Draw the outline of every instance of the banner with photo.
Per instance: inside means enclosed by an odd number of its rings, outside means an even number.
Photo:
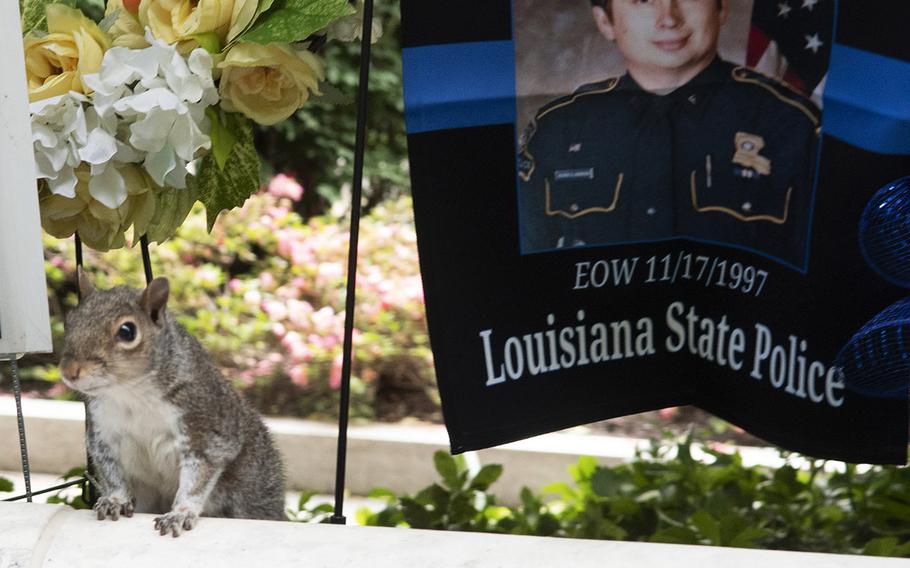
[[[910,6],[829,0],[464,0],[446,4],[401,0],[404,86],[415,216],[431,339],[446,423],[454,452],[478,449],[570,426],[670,406],[694,404],[780,446],[814,456],[855,462],[904,463],[907,455],[910,333],[910,197],[910,131],[910,44],[903,40],[902,23],[910,19]]]

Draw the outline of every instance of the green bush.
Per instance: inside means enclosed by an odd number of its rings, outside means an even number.
[[[370,496],[385,499],[388,505],[376,513],[364,508],[357,512],[358,521],[366,525],[491,532],[513,534],[776,549],[889,556],[910,556],[910,468],[846,466],[838,470],[821,461],[809,461],[803,469],[793,466],[804,459],[789,455],[786,465],[776,469],[744,466],[739,455],[705,449],[713,463],[693,459],[690,439],[671,446],[655,443],[629,463],[611,467],[599,466],[593,458],[583,458],[570,469],[574,484],[553,483],[537,494],[523,487],[519,506],[503,506],[489,489],[502,473],[502,467],[490,464],[471,474],[462,457],[437,451],[433,460],[442,480],[413,495],[399,497],[387,490],[375,489]]]
[[[341,372],[348,237],[346,224],[326,214],[305,221],[293,209],[293,180],[281,175],[263,192],[250,198],[243,208],[223,215],[210,235],[206,230],[204,211],[197,207],[173,239],[150,250],[155,275],[167,276],[171,282],[170,307],[182,324],[203,343],[225,375],[266,413],[327,418],[336,416]],[[407,380],[420,377],[415,386],[425,397],[434,398],[429,347],[409,197],[402,197],[379,204],[362,220],[359,247],[357,306],[355,317],[355,357],[352,376],[352,414],[354,418],[372,418],[377,387],[402,375]],[[63,315],[76,304],[74,241],[44,238],[53,328],[59,355]],[[99,254],[86,250],[85,265],[101,289],[121,284],[145,286],[139,247]],[[55,357],[40,356],[22,362],[24,379],[49,385],[51,396],[71,396],[59,380]]]

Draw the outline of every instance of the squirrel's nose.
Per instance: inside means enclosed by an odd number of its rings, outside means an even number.
[[[64,365],[62,369],[64,375],[68,380],[73,381],[78,380],[81,370],[81,368],[79,364],[75,362],[71,362]]]

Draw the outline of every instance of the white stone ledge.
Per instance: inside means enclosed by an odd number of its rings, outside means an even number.
[[[385,487],[397,493],[413,493],[439,479],[433,467],[432,454],[439,449],[448,450],[448,436],[443,426],[371,424],[351,426],[349,430],[346,487],[353,495],[365,495],[373,487]],[[536,490],[555,481],[571,482],[567,468],[583,455],[592,456],[605,466],[631,460],[642,440],[591,434],[557,433],[541,436],[473,453],[470,459],[476,464],[500,463],[504,466],[504,475],[492,488],[503,503],[516,503],[522,485]],[[25,398],[23,405],[31,467],[33,471],[58,474],[85,463],[84,428],[84,409],[81,403]],[[329,493],[334,491],[337,436],[337,425],[285,418],[270,418],[265,421],[273,433],[285,463],[289,488]],[[0,470],[19,470],[20,462],[14,398],[0,395]],[[742,448],[745,464],[780,465],[776,452],[759,448]]]
[[[523,568],[572,566],[577,568],[610,566],[644,568],[696,568],[715,567],[758,568],[882,568],[907,566],[906,560],[820,554],[752,550],[714,547],[615,542],[405,529],[320,525],[259,521],[203,518],[195,529],[176,539],[154,532],[152,515],[138,515],[116,521],[97,521],[89,511],[78,511],[54,505],[0,503],[0,567],[45,567],[94,568],[98,566],[126,566],[130,568],[191,567],[305,566],[309,568],[369,567],[374,568],[457,568],[480,567]]]

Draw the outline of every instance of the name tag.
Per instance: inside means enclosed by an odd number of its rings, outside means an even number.
[[[555,181],[566,181],[582,179],[594,180],[594,167],[589,168],[568,169],[560,170],[555,170],[554,175]]]

